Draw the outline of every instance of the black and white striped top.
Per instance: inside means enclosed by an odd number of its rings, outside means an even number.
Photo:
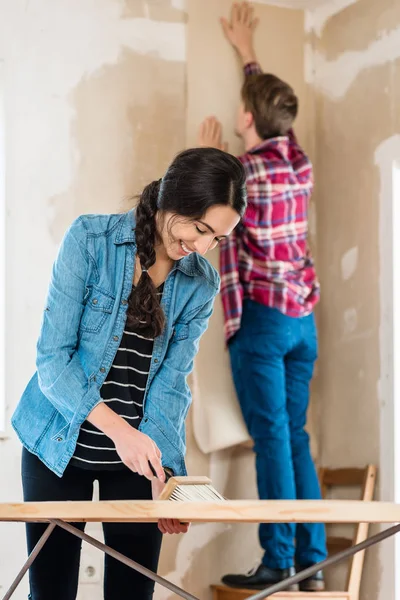
[[[101,396],[110,408],[126,420],[133,428],[138,428],[143,415],[143,402],[152,356],[154,340],[146,337],[141,331],[137,332],[131,329],[126,324],[120,345],[113,363],[100,391]],[[74,455],[71,460],[71,464],[78,467],[90,469],[108,470],[123,469],[124,466],[111,439],[86,420],[81,427]],[[163,288],[159,288],[159,296],[161,297]]]

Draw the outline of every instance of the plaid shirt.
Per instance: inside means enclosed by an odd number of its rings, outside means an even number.
[[[230,237],[220,242],[221,291],[225,320],[225,335],[228,340],[240,329],[243,299],[250,299],[294,317],[300,317],[310,314],[319,298],[319,287],[312,259],[307,244],[308,220],[308,205],[313,186],[312,164],[297,142],[291,130],[288,135],[265,140],[259,145],[239,157],[245,168],[247,181],[248,206],[242,221]],[[245,66],[245,75],[262,73],[259,64],[252,63]]]

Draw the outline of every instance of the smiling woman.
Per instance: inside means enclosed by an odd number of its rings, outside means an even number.
[[[137,221],[137,240],[139,269],[136,276],[137,286],[135,292],[130,298],[128,313],[129,322],[140,329],[150,328],[154,335],[159,335],[162,331],[164,316],[157,297],[157,288],[164,280],[173,263],[195,252],[202,255],[217,245],[219,241],[231,233],[236,226],[244,211],[246,198],[244,169],[240,162],[231,155],[213,148],[198,148],[184,151],[177,156],[162,179],[154,182],[145,188],[140,198],[136,211]]]
[[[186,379],[192,369],[200,338],[206,329],[219,286],[219,275],[202,256],[236,227],[246,207],[245,172],[239,160],[224,152],[209,147],[183,151],[174,160],[161,180],[152,183],[145,188],[135,209],[121,215],[86,215],[77,219],[66,233],[53,269],[37,350],[37,371],[29,383],[11,420],[24,446],[22,470],[24,501],[91,500],[93,481],[99,481],[100,500],[144,500],[157,497],[164,485],[165,473],[185,475],[185,421],[191,398]],[[53,534],[30,570],[31,598],[60,598],[73,600],[76,595],[80,547],[71,536],[58,529]],[[104,535],[107,544],[150,569],[157,570],[162,533],[186,533],[188,526],[174,519],[163,519],[157,524],[104,524]],[[152,597],[153,584],[143,576],[128,569],[121,571],[116,560],[106,563],[105,600],[127,597],[134,588],[136,596],[144,600]],[[31,551],[43,533],[43,525],[31,523],[27,525],[28,546]],[[59,548],[63,548],[64,560],[57,559]]]

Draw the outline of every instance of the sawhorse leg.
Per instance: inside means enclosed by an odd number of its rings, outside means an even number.
[[[40,551],[55,528],[55,524],[51,523],[47,528],[39,540],[18,574],[3,598],[3,600],[9,600],[24,576],[36,558]]]

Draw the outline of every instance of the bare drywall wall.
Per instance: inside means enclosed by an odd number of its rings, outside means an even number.
[[[382,318],[380,299],[391,290],[382,288],[381,266],[391,260],[388,254],[382,259],[381,247],[387,243],[379,236],[383,207],[393,202],[391,181],[395,159],[392,140],[400,125],[398,109],[399,87],[399,72],[400,6],[390,0],[377,3],[366,0],[362,2],[349,2],[327,20],[308,17],[308,42],[312,50],[306,70],[307,77],[313,82],[316,98],[316,156],[317,264],[322,286],[322,299],[319,310],[321,349],[317,390],[321,403],[319,430],[320,462],[328,466],[363,466],[369,462],[382,466],[385,431],[381,428],[390,399],[385,391],[385,367],[381,364],[380,333]],[[381,597],[393,598],[393,566],[385,558],[386,544],[379,555],[377,550],[368,551],[361,598],[376,599],[381,588]],[[330,585],[344,585],[343,570],[332,574],[329,578]],[[385,490],[391,485],[385,481]]]
[[[221,14],[228,15],[232,2],[228,0],[216,3],[209,0],[201,3],[193,0],[189,4],[187,61],[188,59],[188,109],[187,144],[194,143],[198,124],[206,115],[215,114],[223,123],[225,139],[229,142],[230,151],[240,154],[243,150],[240,141],[234,135],[234,126],[243,76],[240,63],[233,50],[224,38],[219,21]],[[209,329],[203,338],[195,372],[196,390],[194,409],[196,438],[201,448],[205,453],[247,440],[247,433],[241,420],[232,385],[228,355],[224,347],[221,306],[218,301]],[[308,151],[312,152],[312,133],[310,129],[309,111],[310,97],[304,78],[303,64],[304,14],[300,11],[262,5],[255,8],[261,22],[255,36],[257,51],[264,70],[273,72],[291,83],[299,96],[301,111],[295,126],[298,136]],[[213,264],[218,264],[218,255],[216,251],[212,257]],[[207,31],[207,44],[204,44],[204,31]],[[225,425],[221,432],[221,422]]]

